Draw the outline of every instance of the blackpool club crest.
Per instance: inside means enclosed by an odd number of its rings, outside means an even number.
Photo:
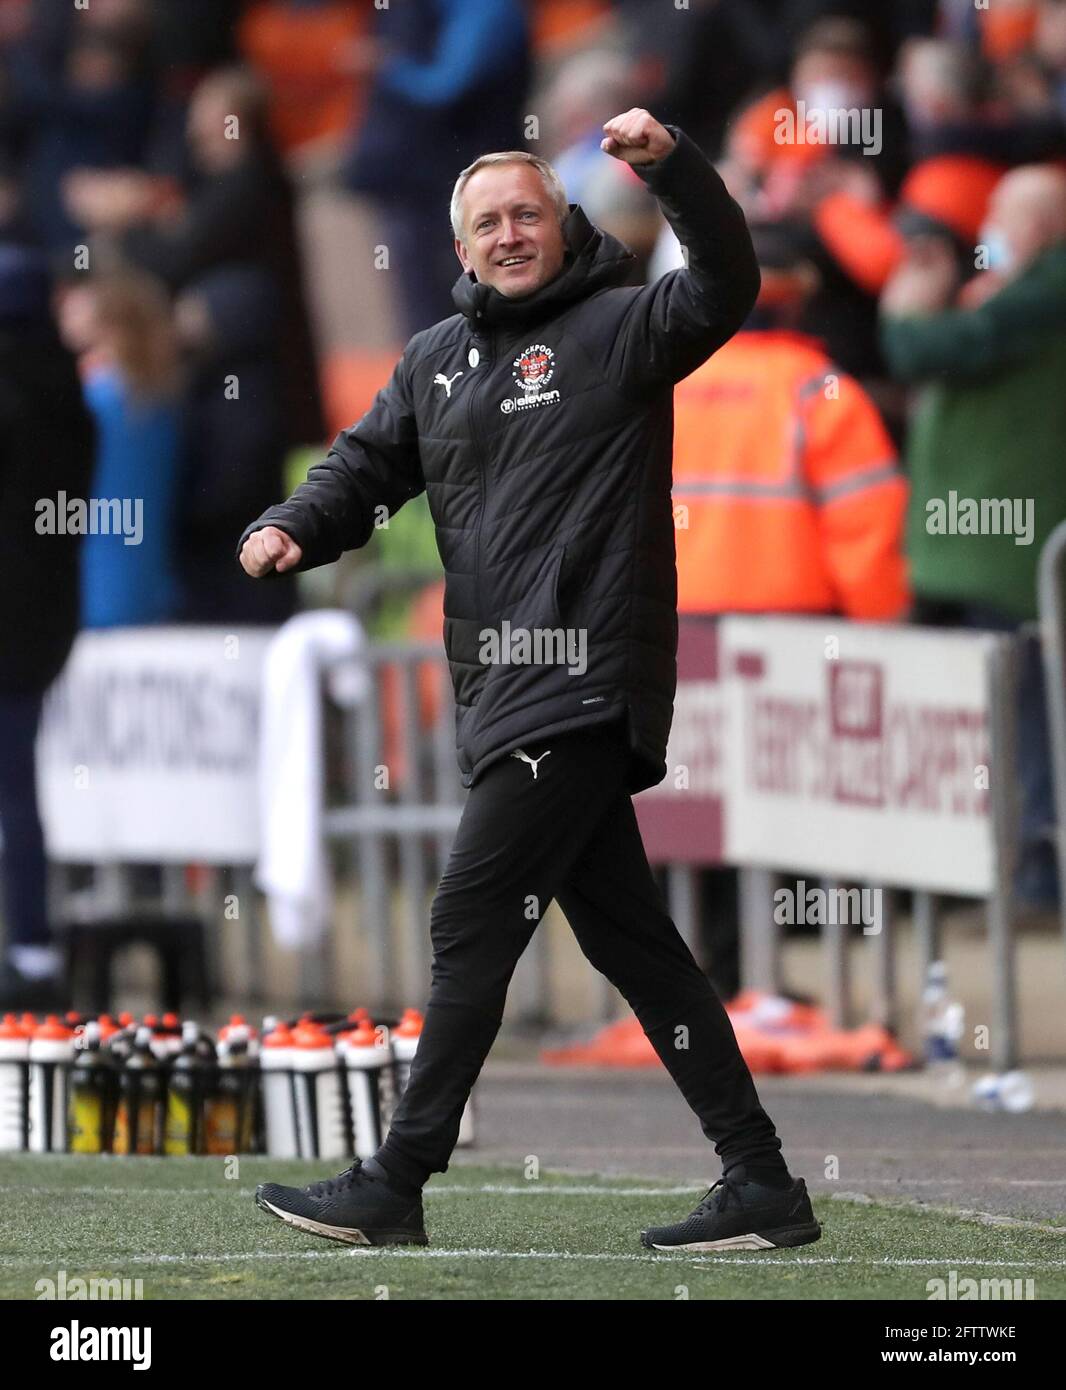
[[[549,383],[554,373],[554,354],[550,347],[537,343],[524,348],[514,360],[512,364],[512,375],[517,385],[527,393],[538,392]]]
[[[558,390],[544,391],[553,378],[555,370],[554,351],[544,343],[533,343],[521,350],[512,362],[512,377],[521,394],[514,398],[509,398],[500,403],[505,414],[527,406],[556,401],[559,397]]]

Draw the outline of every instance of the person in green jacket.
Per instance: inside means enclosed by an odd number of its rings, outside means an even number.
[[[912,484],[907,539],[916,622],[1014,632],[1037,617],[1037,575],[1040,550],[1051,532],[1066,516],[1066,172],[1052,166],[1025,166],[1006,175],[995,188],[975,256],[978,275],[959,292],[958,258],[943,238],[917,238],[882,296],[881,342],[889,368],[897,379],[920,387],[908,431],[906,454]],[[1018,756],[1022,793],[1021,851],[1016,889],[1020,902],[1035,908],[1053,908],[1059,899],[1053,835],[1055,819],[1044,686],[1038,642],[1022,631]]]

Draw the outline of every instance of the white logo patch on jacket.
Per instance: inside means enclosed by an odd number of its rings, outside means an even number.
[[[504,414],[557,401],[561,398],[559,390],[546,391],[542,390],[553,378],[555,371],[554,351],[544,343],[533,343],[522,349],[512,361],[512,376],[523,395],[505,398],[499,406]]]

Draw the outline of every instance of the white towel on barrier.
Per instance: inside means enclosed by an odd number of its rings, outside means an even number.
[[[296,616],[283,625],[267,650],[263,670],[258,779],[261,841],[254,882],[266,894],[274,939],[288,950],[314,946],[323,939],[331,908],[332,888],[328,857],[322,830],[324,798],[322,676],[325,671],[331,696],[342,705],[351,706],[366,698],[372,686],[362,655],[366,636],[355,616],[341,610],[318,610]]]

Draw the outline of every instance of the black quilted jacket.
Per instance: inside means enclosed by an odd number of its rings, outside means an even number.
[[[672,387],[721,346],[742,324],[757,297],[759,275],[744,218],[706,157],[674,126],[675,146],[662,160],[637,169],[686,249],[687,265],[644,287],[624,287],[633,254],[573,206],[564,228],[568,252],[559,276],[525,299],[510,299],[465,274],[452,291],[459,313],[414,336],[367,415],[342,435],[287,502],[270,509],[242,535],[275,524],[303,547],[302,569],[318,566],[368,542],[376,524],[425,489],[446,574],[444,641],[455,691],[457,750],[463,785],[469,787],[489,764],[532,740],[627,715],[631,755],[629,789],[633,794],[662,780],[676,684],[676,569],[671,499]]]

